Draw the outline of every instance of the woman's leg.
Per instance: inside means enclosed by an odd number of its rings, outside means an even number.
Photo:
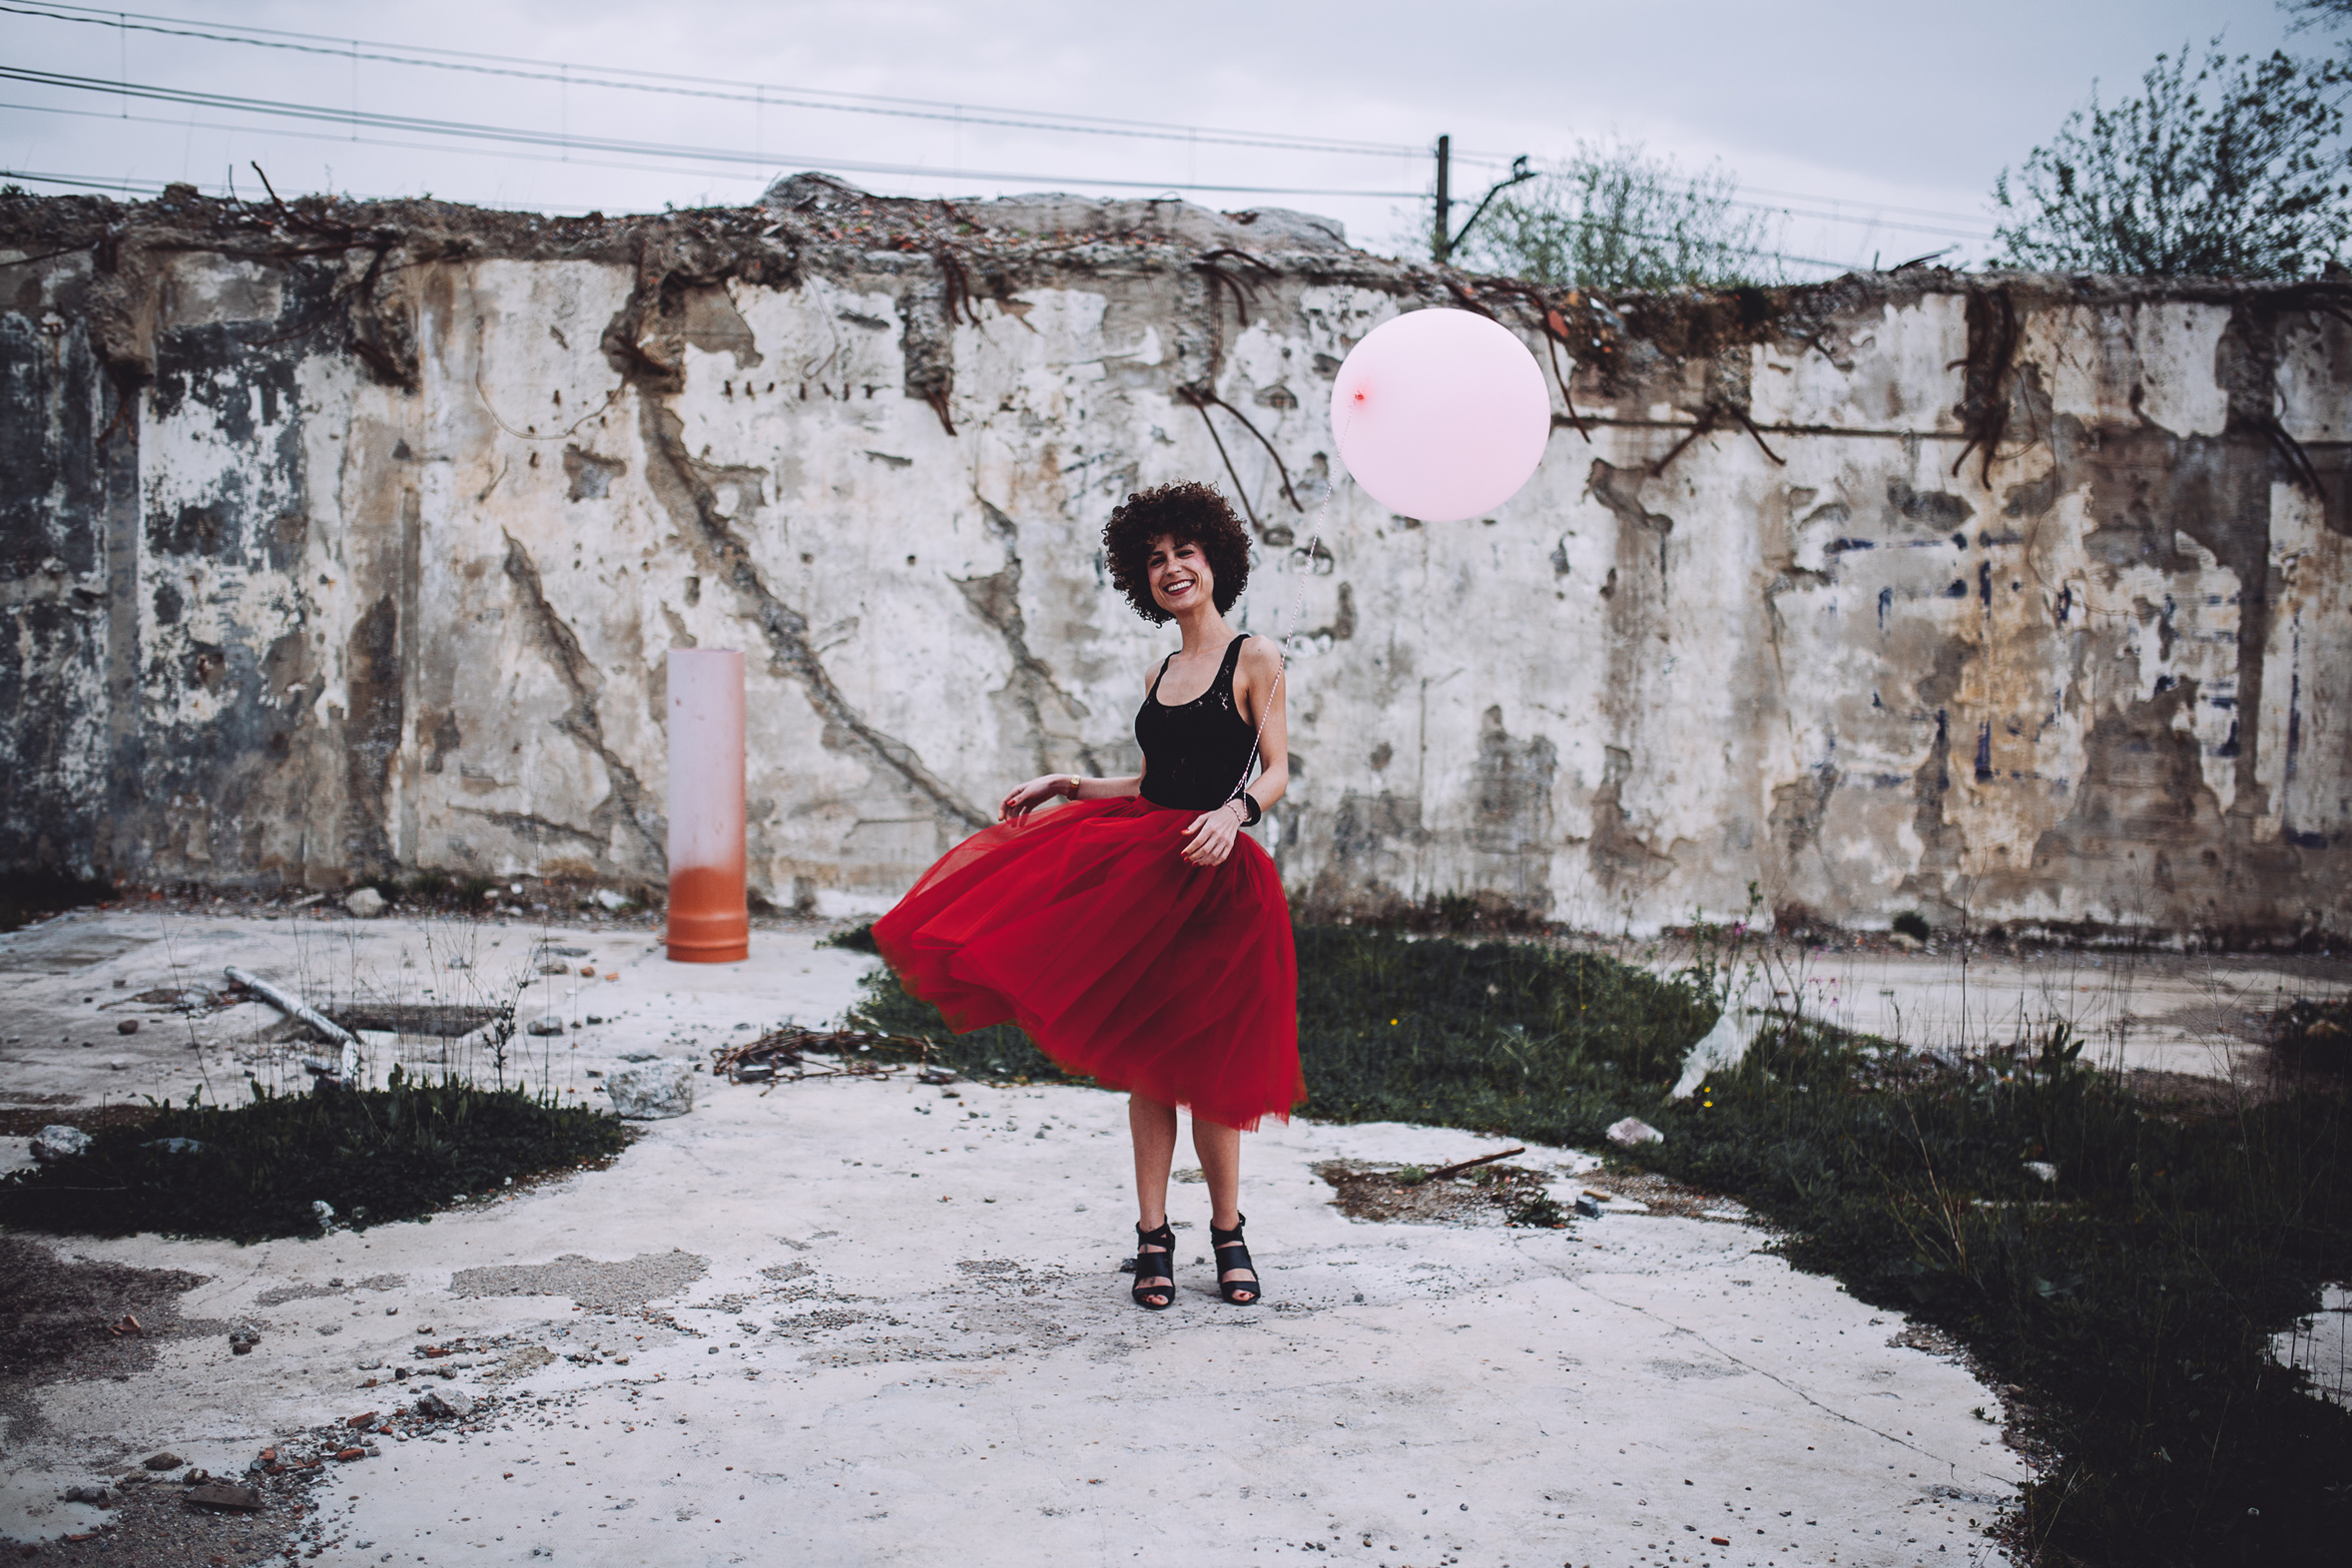
[[[1177,1136],[1177,1114],[1174,1106],[1137,1094],[1130,1094],[1129,1116],[1135,1167],[1139,1225],[1146,1230],[1156,1229],[1166,1221],[1167,1190]]]
[[[1241,1135],[1237,1129],[1201,1120],[1196,1116],[1193,1122],[1193,1142],[1212,1201],[1212,1227],[1230,1232],[1241,1224],[1238,1206]],[[1221,1272],[1220,1281],[1255,1283],[1254,1270],[1236,1269]],[[1254,1291],[1244,1295],[1254,1299]]]
[[[1155,1231],[1165,1224],[1167,1189],[1177,1135],[1177,1114],[1174,1106],[1131,1092],[1129,1114],[1138,1201],[1138,1226],[1140,1231]],[[1140,1265],[1134,1288],[1151,1295],[1154,1283],[1163,1283],[1171,1300],[1173,1295],[1172,1270],[1165,1268],[1156,1276],[1143,1273]],[[1163,1249],[1147,1246],[1139,1250],[1142,1257],[1160,1256]]]

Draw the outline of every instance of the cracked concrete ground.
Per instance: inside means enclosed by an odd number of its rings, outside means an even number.
[[[1458,1130],[1290,1125],[1248,1139],[1246,1205],[1269,1302],[1255,1310],[1223,1306],[1205,1258],[1205,1190],[1179,1184],[1180,1302],[1160,1316],[1130,1307],[1118,1269],[1131,1220],[1122,1101],[1085,1088],[841,1080],[735,1087],[703,1078],[693,1114],[655,1124],[613,1167],[454,1207],[431,1222],[249,1247],[154,1238],[53,1242],[63,1253],[203,1276],[180,1306],[190,1321],[262,1323],[260,1346],[233,1358],[226,1335],[164,1340],[133,1374],[41,1383],[0,1456],[0,1535],[46,1539],[104,1517],[58,1490],[165,1447],[212,1471],[239,1473],[263,1446],[432,1388],[465,1387],[488,1401],[470,1422],[398,1431],[320,1482],[302,1544],[328,1563],[841,1561],[1100,1561],[1171,1550],[1278,1561],[1338,1557],[1391,1564],[1907,1564],[1998,1560],[1985,1530],[2028,1466],[2003,1439],[2001,1397],[1909,1323],[1785,1266],[1733,1205],[1626,1201],[1564,1230],[1352,1221],[1316,1168],[1331,1162],[1444,1164],[1503,1147]],[[748,965],[670,966],[643,928],[193,918],[114,912],[65,918],[0,941],[9,1044],[0,1053],[0,1102],[18,1106],[235,1084],[298,1051],[244,1007],[112,1033],[110,1001],[211,977],[229,962],[317,987],[446,1000],[549,948],[584,948],[530,987],[524,1011],[582,1025],[532,1042],[530,1080],[586,1094],[623,1049],[649,1043],[696,1055],[750,1025],[836,1018],[872,959],[818,946],[815,929],[762,930]],[[1533,1148],[1514,1163],[1550,1173],[1556,1196],[1609,1185],[1587,1153]]]

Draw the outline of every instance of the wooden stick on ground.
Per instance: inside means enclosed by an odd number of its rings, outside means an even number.
[[[1425,1182],[1433,1182],[1452,1177],[1470,1169],[1525,1153],[1524,1145],[1434,1170],[1425,1178]]]
[[[231,966],[224,969],[228,980],[249,990],[283,1013],[303,1023],[323,1039],[340,1047],[339,1063],[333,1065],[306,1059],[304,1065],[314,1071],[332,1074],[348,1085],[356,1079],[358,1042],[356,1037],[292,993],[239,967]]]

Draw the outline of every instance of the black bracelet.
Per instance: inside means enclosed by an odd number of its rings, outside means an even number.
[[[1244,805],[1244,816],[1241,824],[1244,829],[1257,825],[1263,814],[1263,809],[1253,796],[1244,791],[1233,797]]]

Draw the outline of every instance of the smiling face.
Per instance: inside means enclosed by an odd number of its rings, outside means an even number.
[[[1191,541],[1180,542],[1165,534],[1153,540],[1147,559],[1147,575],[1154,602],[1174,617],[1214,604],[1215,576],[1199,544]]]

